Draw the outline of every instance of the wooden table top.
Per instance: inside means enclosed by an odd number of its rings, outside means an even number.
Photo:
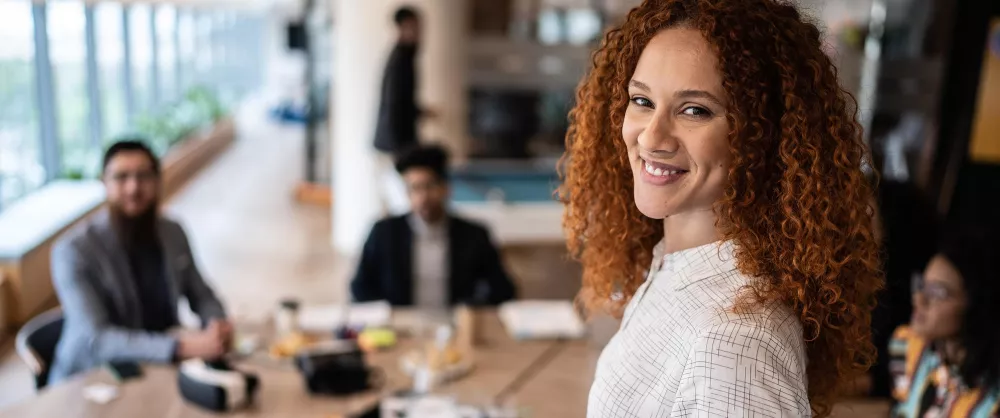
[[[114,379],[106,370],[96,370],[76,377],[62,384],[47,388],[34,398],[0,412],[0,417],[100,417],[105,418],[128,417],[200,418],[218,416],[186,402],[179,395],[176,369],[170,366],[145,365],[143,377],[120,385],[118,398],[105,405],[99,405],[84,399],[84,388],[95,383],[116,384]],[[376,404],[381,396],[410,387],[410,379],[399,369],[399,357],[418,345],[415,339],[404,339],[393,349],[369,355],[367,359],[370,366],[381,368],[386,374],[387,382],[381,389],[346,397],[311,396],[305,389],[303,379],[290,362],[254,358],[236,363],[238,368],[259,374],[261,384],[254,407],[226,415],[234,417],[281,416],[310,417],[347,417],[367,410]],[[453,396],[461,402],[476,405],[487,405],[553,343],[542,341],[518,342],[507,335],[494,311],[477,313],[477,343],[475,351],[475,369],[469,376],[435,389],[434,394]]]
[[[586,415],[587,398],[601,348],[589,341],[514,341],[506,333],[494,311],[487,311],[477,314],[477,342],[475,352],[475,369],[469,376],[435,389],[434,394],[452,396],[461,403],[483,406],[496,403],[521,409],[531,417],[581,417]],[[90,417],[113,418],[123,417],[204,418],[221,416],[186,403],[178,393],[176,369],[169,366],[144,366],[144,377],[121,385],[118,399],[101,406],[83,398],[85,386],[96,383],[116,384],[111,375],[103,370],[96,370],[42,391],[37,397],[0,412],[0,418],[63,417]],[[305,389],[302,378],[290,363],[257,357],[236,364],[239,368],[257,373],[262,382],[254,407],[225,415],[238,418],[262,416],[336,418],[349,418],[374,406],[381,397],[410,386],[410,379],[399,369],[399,358],[418,344],[415,339],[403,339],[394,349],[370,354],[367,359],[370,366],[381,368],[385,372],[387,383],[381,389],[346,397],[311,396]],[[836,406],[834,417],[883,417],[888,415],[888,402],[852,399]]]

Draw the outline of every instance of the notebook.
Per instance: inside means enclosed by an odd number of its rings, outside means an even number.
[[[505,303],[499,309],[500,319],[508,333],[513,338],[519,340],[542,339],[573,339],[582,338],[585,334],[585,327],[571,302],[562,301],[522,300]]]

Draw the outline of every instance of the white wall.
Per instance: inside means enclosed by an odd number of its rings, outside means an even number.
[[[385,62],[397,35],[391,18],[397,8],[404,4],[415,5],[423,18],[423,39],[421,56],[418,62],[421,88],[418,94],[423,104],[440,115],[421,129],[425,139],[440,140],[459,158],[464,154],[467,142],[467,115],[465,41],[467,34],[467,0],[329,0],[334,2],[333,89],[331,112],[333,177],[333,239],[335,247],[346,255],[358,254],[372,223],[381,216],[380,184],[376,175],[376,154],[373,143],[380,89]]]

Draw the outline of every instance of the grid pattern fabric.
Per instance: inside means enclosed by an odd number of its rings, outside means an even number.
[[[732,242],[721,242],[663,255],[662,243],[657,246],[649,275],[627,306],[620,329],[605,348],[599,360],[588,403],[588,418],[717,417],[809,417],[811,413],[807,392],[805,345],[799,320],[785,306],[773,305],[744,313],[731,312],[738,293],[751,280],[736,270]]]

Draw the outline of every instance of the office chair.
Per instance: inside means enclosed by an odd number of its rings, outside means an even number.
[[[60,338],[64,319],[61,308],[54,308],[33,318],[21,328],[16,337],[16,352],[27,365],[35,377],[36,390],[44,388],[47,384],[49,368],[54,358],[57,344]]]

